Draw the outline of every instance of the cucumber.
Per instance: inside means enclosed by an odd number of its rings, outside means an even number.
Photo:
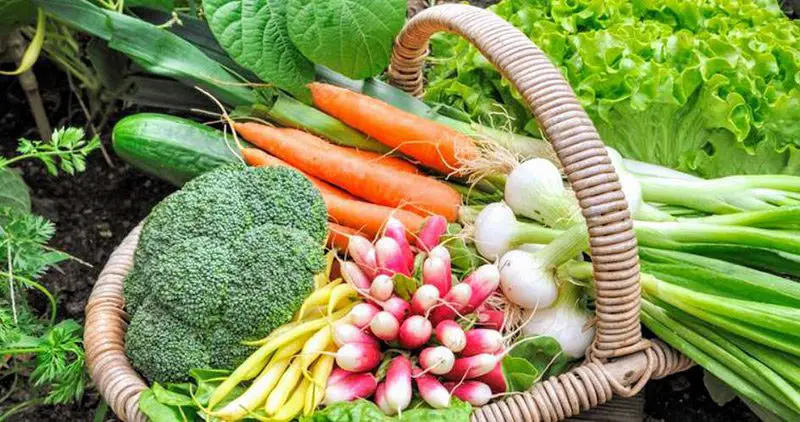
[[[193,121],[164,114],[148,113],[140,113],[123,118],[114,126],[112,136],[113,150],[125,161],[140,170],[179,186],[199,175],[221,165],[232,163],[241,162],[239,152],[229,134],[228,141],[232,145],[227,145],[223,132]]]

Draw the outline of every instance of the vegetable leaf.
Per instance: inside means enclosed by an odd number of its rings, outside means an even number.
[[[309,416],[299,419],[303,422],[360,422],[364,421],[377,422],[406,421],[447,422],[466,422],[470,420],[472,409],[470,404],[453,397],[449,408],[439,409],[433,409],[426,406],[406,410],[402,414],[402,418],[386,416],[373,402],[362,399],[351,402],[343,402],[334,404],[316,412]]]
[[[298,51],[289,38],[286,25],[286,13],[287,5],[285,0],[204,0],[203,5],[209,26],[220,44],[238,64],[250,70],[265,81],[269,82],[303,100],[310,101],[310,93],[305,85],[314,79],[314,65]]]
[[[394,38],[402,28],[406,14],[407,0],[288,0],[287,5],[288,34],[295,46],[307,57],[316,63],[326,66],[351,78],[362,79],[380,74],[387,67],[391,55]]]
[[[393,276],[394,287],[395,291],[399,297],[408,302],[416,291],[420,284],[416,279],[407,276],[403,274],[398,273]]]
[[[164,404],[158,401],[152,388],[143,390],[139,398],[139,410],[147,416],[151,421],[166,422],[184,422],[185,418],[181,414],[180,408]]]
[[[560,344],[550,336],[535,336],[523,340],[510,352],[503,362],[504,370],[512,372],[506,372],[506,377],[523,386],[530,381],[531,383],[537,380],[560,374],[567,370],[571,362],[570,357],[563,353]],[[531,366],[525,365],[520,361],[527,361]],[[536,377],[531,381],[529,375]],[[519,391],[527,389],[530,385],[526,387]]]
[[[0,0],[0,35],[4,35],[8,31],[14,29],[19,25],[20,25],[32,22],[35,16],[36,9],[30,4],[30,0]]]
[[[776,2],[765,0],[742,2],[691,0],[680,2],[657,0],[631,3],[625,0],[526,1],[504,0],[491,9],[526,34],[564,74],[604,140],[626,157],[654,163],[711,178],[733,174],[764,173],[800,174],[800,36],[800,25],[784,16]],[[446,104],[474,119],[537,134],[538,129],[519,94],[471,44],[452,35],[440,34],[432,44],[433,58],[426,100]]]
[[[526,359],[512,356],[506,356],[502,362],[502,368],[508,384],[509,391],[526,391],[540,378],[540,374],[536,367]]]
[[[15,170],[3,167],[0,171],[0,208],[7,207],[22,213],[29,213],[31,210],[31,202],[29,189],[20,175]]]

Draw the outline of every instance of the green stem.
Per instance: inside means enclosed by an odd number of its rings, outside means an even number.
[[[682,325],[668,316],[662,309],[647,301],[643,301],[641,316],[643,323],[660,338],[676,348],[724,382],[740,394],[750,399],[754,402],[770,410],[785,420],[796,420],[798,414],[778,400],[774,399],[732,370],[725,363],[718,360],[717,355],[708,353],[695,345],[700,336],[688,330],[682,329]]]
[[[766,210],[750,211],[732,214],[717,215],[695,218],[690,221],[694,223],[698,223],[716,225],[739,226],[747,226],[765,228],[780,228],[790,226],[794,224],[800,224],[800,207],[783,207]]]
[[[690,312],[685,308],[695,308],[748,323],[754,323],[774,331],[792,333],[800,333],[800,309],[763,303],[755,303],[750,301],[708,294],[662,281],[648,274],[642,274],[640,279],[644,290],[649,294],[660,299],[669,304],[685,311]]]
[[[44,156],[62,155],[68,153],[73,153],[79,149],[71,149],[69,150],[62,150],[43,152],[39,152],[20,155],[13,158],[7,160],[1,164],[0,163],[0,168],[4,168],[16,162],[32,158],[38,158]]]
[[[40,398],[29,400],[17,404],[1,414],[0,415],[0,422],[8,421],[10,417],[25,410],[29,408],[40,404],[44,402],[44,399]]]
[[[516,222],[517,226],[514,230],[514,236],[510,243],[510,249],[512,249],[528,243],[541,244],[549,244],[560,236],[565,231],[549,228],[533,223]]]
[[[784,378],[791,382],[796,386],[800,388],[800,360],[796,357],[767,347],[739,336],[734,335],[730,335],[729,340],[738,346],[740,349],[745,350],[751,355],[771,368],[776,372],[780,373]]]
[[[740,226],[724,226],[696,223],[692,220],[677,222],[654,222],[636,221],[634,226],[640,245],[669,249],[680,250],[680,243],[709,243],[743,245],[755,247],[772,249],[796,254],[800,253],[800,236],[782,231]]]
[[[773,206],[763,201],[760,196],[758,189],[770,189],[775,191],[770,193],[770,197],[774,200],[782,191],[795,193],[800,191],[800,177],[781,175],[750,175],[746,176],[731,176],[718,179],[692,181],[642,176],[637,177],[641,184],[644,201],[673,205],[679,205],[715,214],[727,214],[747,210],[769,209]]]
[[[688,329],[700,335],[698,340],[699,344],[705,343],[705,348],[710,351],[716,351],[715,355],[719,359],[728,361],[728,367],[776,399],[791,406],[795,411],[800,412],[800,396],[794,387],[787,382],[782,376],[758,360],[750,356],[726,338],[700,323],[695,319],[685,314],[677,317],[678,321]]]
[[[541,250],[535,253],[537,258],[551,266],[558,266],[574,258],[589,247],[588,238],[586,232],[586,226],[583,224],[577,224],[562,233]]]
[[[53,295],[42,285],[30,279],[6,272],[0,272],[0,276],[6,277],[7,278],[21,281],[26,284],[38,290],[47,297],[50,304],[50,323],[51,325],[55,324],[56,318],[57,307],[57,303]]]
[[[675,217],[643,201],[639,204],[639,209],[634,217],[638,220],[649,221],[676,221]]]

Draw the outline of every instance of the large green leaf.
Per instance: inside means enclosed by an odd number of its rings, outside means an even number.
[[[0,168],[0,208],[7,207],[26,213],[30,213],[31,209],[31,202],[29,190],[23,179],[17,172],[12,169],[6,168]]]
[[[176,5],[176,0],[125,0],[125,7],[146,7],[154,9],[169,11],[173,10]]]
[[[324,65],[351,78],[362,79],[380,74],[387,67],[391,55],[394,38],[402,28],[406,14],[407,0],[287,0],[287,21],[288,33],[295,46],[307,57],[316,63]]]
[[[314,79],[314,68],[312,63],[300,53],[290,40],[286,25],[286,0],[204,0],[203,5],[209,26],[220,44],[238,64],[250,70],[263,80],[269,82],[303,100],[310,100],[310,93],[305,85]]]
[[[0,35],[4,34],[20,25],[32,23],[36,14],[36,10],[29,0],[0,0]]]

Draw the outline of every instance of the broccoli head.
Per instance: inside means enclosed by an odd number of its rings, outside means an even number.
[[[126,304],[131,320],[126,338],[126,349],[133,365],[150,380],[163,382],[188,380],[189,370],[195,368],[231,369],[243,361],[252,350],[240,342],[262,337],[291,319],[313,287],[313,276],[325,267],[323,245],[326,234],[327,212],[319,192],[299,172],[282,168],[249,169],[239,166],[221,168],[194,179],[157,206],[146,220],[134,258],[134,266],[124,282]]]

